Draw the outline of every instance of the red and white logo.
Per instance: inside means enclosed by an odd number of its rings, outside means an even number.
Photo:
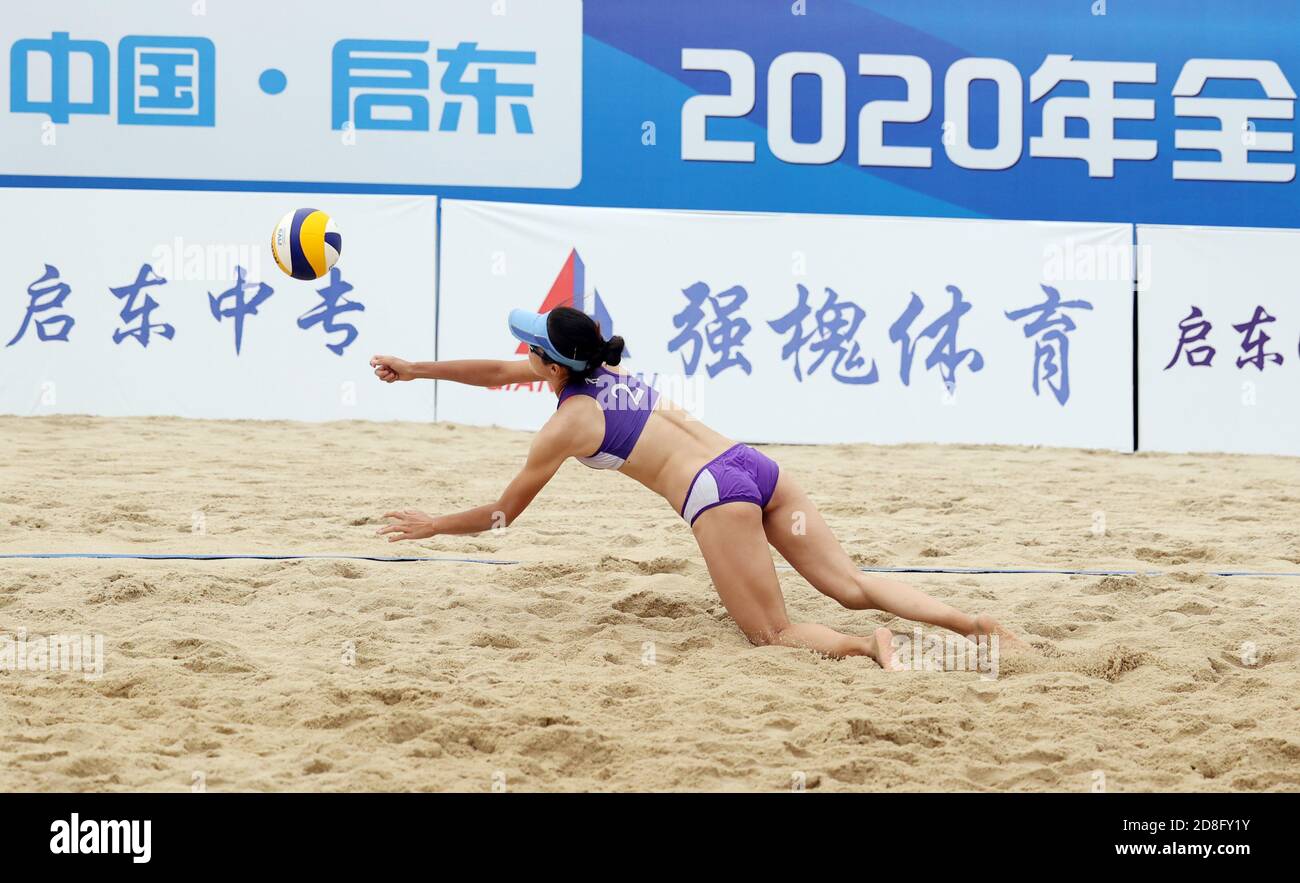
[[[598,290],[587,293],[585,281],[585,264],[577,251],[573,248],[537,310],[540,314],[562,306],[572,307],[588,314],[599,324],[602,334],[607,338],[613,334],[613,320]],[[509,389],[525,389],[537,391],[546,387],[538,382],[505,387]],[[528,355],[528,345],[520,342],[515,351],[518,355]],[[628,351],[624,349],[624,358],[628,358]]]
[[[594,290],[588,296],[585,285],[585,264],[575,248],[570,253],[537,312],[544,313],[561,306],[567,306],[585,312],[597,321],[604,336],[608,338],[613,334],[613,320],[598,290]],[[517,354],[526,354],[529,348],[522,341],[516,349]]]

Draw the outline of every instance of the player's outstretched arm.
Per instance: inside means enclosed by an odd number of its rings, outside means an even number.
[[[531,382],[537,379],[531,368],[528,360],[507,361],[501,360],[456,360],[421,362],[410,362],[393,356],[376,355],[369,361],[377,378],[388,383],[418,379],[444,380],[482,387],[496,387],[510,384]]]

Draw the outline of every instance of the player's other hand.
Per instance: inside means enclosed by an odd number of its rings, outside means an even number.
[[[389,542],[430,538],[436,534],[433,518],[425,513],[418,510],[407,509],[385,513],[384,518],[391,522],[377,531],[377,535],[386,535]]]
[[[396,357],[385,355],[376,355],[369,361],[377,378],[384,382],[389,383],[397,381],[408,381],[414,379],[412,363]]]

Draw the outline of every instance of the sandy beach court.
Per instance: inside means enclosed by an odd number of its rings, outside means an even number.
[[[438,514],[492,501],[523,460],[528,433],[451,425],[189,421],[170,418],[0,417],[0,553],[64,552],[422,555],[518,561],[509,565],[445,562],[390,564],[343,560],[252,561],[0,560],[0,642],[68,634],[103,636],[102,675],[0,669],[0,790],[486,790],[964,790],[1297,790],[1300,786],[1300,577],[1219,577],[1212,570],[1300,572],[1300,461],[1281,457],[1138,455],[1047,449],[920,445],[762,448],[800,478],[852,556],[863,566],[1100,568],[1160,572],[1160,576],[912,575],[905,578],[937,597],[997,616],[1034,645],[1031,652],[1003,655],[996,679],[969,672],[882,673],[869,659],[827,660],[793,648],[752,648],[723,611],[687,526],[659,498],[632,482],[567,463],[517,525],[494,534],[391,545],[373,535],[387,509],[412,507]],[[880,624],[906,634],[912,625],[881,613],[843,610],[786,568],[779,575],[791,613],[861,634]]]

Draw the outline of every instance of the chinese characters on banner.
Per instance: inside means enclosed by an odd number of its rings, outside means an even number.
[[[216,126],[216,48],[211,40],[200,37],[131,35],[117,43],[117,122],[122,125]],[[423,41],[343,39],[334,44],[332,52],[332,127],[336,129],[429,131],[429,42]],[[10,56],[11,113],[45,114],[53,123],[67,124],[74,115],[110,115],[111,50],[107,42],[72,38],[67,31],[58,31],[47,37],[16,40]],[[516,133],[527,135],[534,133],[527,101],[534,95],[532,82],[499,82],[498,71],[502,66],[535,66],[537,53],[484,50],[470,40],[449,49],[436,49],[436,60],[446,66],[439,87],[447,97],[437,131],[458,132],[464,99],[471,99],[476,112],[478,134],[496,134],[498,104],[506,100]],[[75,59],[83,59],[89,70],[89,100],[73,100],[74,82],[69,72]],[[29,82],[31,71],[38,67],[49,71],[49,79],[40,85]],[[377,115],[378,108],[402,109],[404,116]],[[472,65],[477,78],[467,79]],[[39,65],[33,59],[37,54],[45,58]]]
[[[216,49],[211,40],[202,37],[133,35],[122,38],[117,44],[117,122],[121,125],[211,126],[215,124]],[[54,123],[66,125],[74,115],[110,115],[112,62],[109,45],[104,41],[71,37],[68,31],[56,31],[47,37],[30,37],[14,41],[9,57],[12,113],[44,114]],[[88,71],[88,82],[78,84],[70,74],[75,62]],[[31,72],[42,68],[48,72],[46,82],[36,82]],[[73,100],[79,85],[89,86],[86,100]]]
[[[1230,325],[1232,329],[1240,334],[1239,348],[1242,354],[1236,358],[1235,363],[1238,370],[1249,365],[1262,372],[1266,364],[1281,365],[1286,361],[1282,353],[1264,349],[1273,338],[1262,328],[1277,321],[1262,305],[1256,305],[1249,318],[1243,322]],[[1192,305],[1189,314],[1178,323],[1179,335],[1173,355],[1164,370],[1168,370],[1184,360],[1189,367],[1212,367],[1217,350],[1206,341],[1213,326],[1199,307]]]
[[[1149,273],[1139,294],[1139,445],[1144,449],[1172,451],[1214,451],[1300,455],[1300,410],[1296,391],[1300,378],[1300,290],[1294,281],[1300,277],[1300,231],[1284,230],[1138,226],[1138,246],[1151,254]]]
[[[510,309],[590,304],[600,290],[603,333],[623,336],[634,355],[622,363],[711,425],[739,440],[806,443],[930,441],[1065,445],[1132,449],[1132,229],[1122,225],[1057,224],[655,211],[444,201],[440,353],[443,358],[482,358],[511,350],[503,319]],[[443,385],[439,391],[439,419],[534,428],[548,415],[546,397],[522,390],[474,391]],[[492,274],[490,254],[509,255],[510,272]]]
[[[95,0],[62,0],[7,10],[0,36],[0,140],[6,144],[0,174],[473,186],[572,187],[581,179],[582,87],[582,4],[577,0],[517,0],[497,14],[491,2],[377,0],[364,6],[321,0],[308,15],[292,4],[266,4],[191,14],[191,4],[146,0],[106,5]]]
[[[12,257],[0,264],[0,414],[172,415],[197,418],[331,420],[348,419],[433,420],[433,389],[384,391],[373,385],[368,360],[374,353],[389,351],[432,359],[436,310],[436,201],[429,197],[333,195],[326,202],[348,237],[348,251],[326,275],[308,282],[282,274],[271,256],[268,231],[301,194],[89,190],[28,188],[0,190],[8,211],[0,214],[0,237]]]
[[[801,383],[833,355],[829,373],[838,384],[869,385],[881,380],[874,356],[868,365],[857,332],[867,314],[863,308],[827,287],[822,307],[814,312],[808,303],[808,289],[799,283],[797,304],[789,313],[765,323],[777,334],[789,335],[780,352],[781,360],[790,362],[795,380]],[[682,291],[689,302],[685,309],[673,316],[673,324],[682,330],[667,344],[670,353],[682,352],[683,374],[694,377],[705,350],[718,358],[704,368],[711,379],[730,367],[751,375],[753,367],[742,351],[752,328],[746,319],[736,315],[749,296],[743,287],[738,285],[712,296],[706,284],[700,281]],[[1077,326],[1065,310],[1091,310],[1093,305],[1083,300],[1062,301],[1057,289],[1044,285],[1045,300],[1039,304],[1005,313],[1009,321],[1034,317],[1023,325],[1024,336],[1036,338],[1033,353],[1032,389],[1037,396],[1043,383],[1063,407],[1070,397],[1069,335]],[[984,357],[976,348],[959,349],[956,340],[961,317],[971,309],[959,288],[950,285],[951,306],[917,333],[917,338],[933,340],[923,363],[926,371],[937,368],[945,388],[956,393],[958,368],[964,367],[974,374],[984,369]],[[911,384],[913,359],[918,343],[910,336],[913,323],[925,309],[925,302],[913,291],[907,308],[889,328],[889,340],[899,345],[899,379],[904,387]],[[801,354],[811,362],[802,366]]]
[[[30,327],[40,342],[70,342],[70,333],[76,321],[65,305],[73,288],[61,278],[57,266],[45,263],[43,275],[26,289],[28,297],[17,332],[5,346],[13,346],[23,339]],[[176,328],[168,322],[151,323],[151,314],[161,306],[145,288],[167,285],[168,280],[157,276],[149,263],[141,265],[135,281],[127,285],[107,288],[113,297],[123,301],[119,315],[124,323],[138,323],[133,327],[115,329],[112,335],[113,343],[119,345],[128,338],[134,339],[142,348],[149,348],[152,332],[169,341],[176,336]],[[325,287],[316,289],[321,301],[297,320],[298,327],[305,330],[320,322],[326,333],[342,333],[342,338],[325,344],[328,350],[339,356],[356,340],[359,332],[353,324],[334,321],[341,313],[366,310],[363,303],[343,297],[353,288],[342,277],[341,270],[335,266],[324,280]],[[248,280],[245,267],[236,266],[234,283],[219,295],[208,294],[212,318],[219,322],[230,318],[234,327],[234,345],[236,356],[241,352],[245,317],[258,314],[258,307],[276,292],[267,282]]]
[[[430,71],[425,57],[431,48],[427,41],[347,40],[334,44],[332,55],[332,127],[337,130],[350,126],[358,130],[430,131],[429,99]],[[533,95],[533,83],[516,79],[510,82],[499,81],[498,71],[511,67],[526,69],[536,64],[536,52],[482,50],[476,42],[462,42],[453,48],[436,50],[437,61],[446,65],[438,87],[447,96],[437,128],[439,132],[458,132],[465,99],[471,99],[477,119],[478,134],[496,135],[498,107],[506,102],[515,131],[522,136],[534,134],[528,101]],[[398,114],[384,116],[376,115],[377,108],[400,109]],[[471,65],[477,73],[475,79],[467,79]]]
[[[1294,162],[1252,162],[1251,153],[1293,155],[1293,138],[1290,132],[1257,131],[1257,120],[1293,120],[1296,92],[1275,61],[1265,60],[1191,58],[1184,64],[1172,91],[1175,115],[1180,119],[1207,118],[1218,121],[1217,128],[1175,128],[1176,149],[1214,151],[1218,160],[1173,160],[1172,177],[1177,180],[1288,182],[1295,179]],[[1030,138],[1030,156],[1085,159],[1090,177],[1113,178],[1116,161],[1148,161],[1156,158],[1159,147],[1154,139],[1116,138],[1115,129],[1118,120],[1155,120],[1155,101],[1151,98],[1118,98],[1115,93],[1117,84],[1155,84],[1155,63],[1087,61],[1051,54],[1030,78],[1031,100],[1038,101],[1063,82],[1078,81],[1088,84],[1087,98],[1064,96],[1048,98],[1043,106],[1043,136]],[[1222,98],[1200,97],[1208,82],[1229,80],[1252,82],[1262,90],[1264,98]],[[1088,133],[1080,136],[1066,135],[1067,119],[1085,119]]]

